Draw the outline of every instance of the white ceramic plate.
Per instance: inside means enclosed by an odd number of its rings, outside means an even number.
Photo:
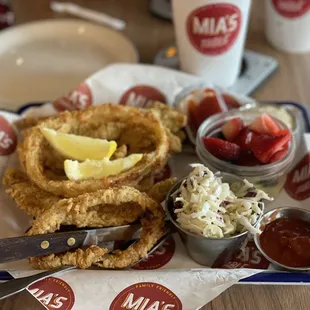
[[[0,83],[0,107],[14,109],[27,102],[52,100],[67,93],[93,73],[111,63],[123,62],[134,63],[138,61],[138,54],[132,42],[120,33],[105,27],[78,20],[64,19],[56,20],[35,21],[0,32],[0,70],[1,74]]]

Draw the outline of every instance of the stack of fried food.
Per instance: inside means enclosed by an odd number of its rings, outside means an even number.
[[[63,225],[72,225],[78,228],[92,228],[118,226],[141,221],[142,229],[140,240],[124,250],[108,253],[107,249],[95,245],[85,248],[63,253],[31,258],[30,262],[35,268],[50,269],[65,265],[75,265],[82,269],[94,265],[105,268],[124,268],[133,264],[145,256],[161,237],[164,231],[164,213],[160,204],[176,180],[170,179],[154,184],[154,175],[163,169],[172,154],[181,151],[184,137],[182,129],[186,123],[186,117],[177,110],[155,101],[149,109],[140,109],[128,106],[105,104],[91,107],[84,110],[65,112],[49,118],[21,120],[16,125],[22,132],[23,138],[18,147],[21,169],[8,169],[2,182],[8,187],[6,191],[15,201],[18,206],[34,218],[31,229],[26,234],[31,235],[50,233],[59,231]]]

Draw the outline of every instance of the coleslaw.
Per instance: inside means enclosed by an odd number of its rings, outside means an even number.
[[[182,183],[180,187],[174,194],[174,200],[176,220],[182,228],[193,233],[207,237],[214,238],[223,238],[232,236],[247,230],[253,234],[259,231],[253,226],[258,220],[263,211],[262,208],[263,204],[260,200],[274,200],[263,191],[255,188],[252,184],[246,180],[241,183],[228,184],[223,182],[221,177],[217,173],[215,174],[202,164],[192,164],[194,169]]]

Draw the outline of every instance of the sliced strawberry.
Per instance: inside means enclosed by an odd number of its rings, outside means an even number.
[[[269,161],[271,163],[276,162],[280,160],[285,157],[288,152],[289,149],[288,146],[287,146],[282,149],[282,150],[277,152],[273,155]]]
[[[279,161],[280,160],[285,157],[288,152],[290,145],[291,139],[289,139],[287,143],[284,144],[282,150],[279,151],[274,154],[270,160],[270,163]],[[281,131],[283,135],[285,133],[291,136],[291,132],[288,130],[284,130],[286,131]]]
[[[195,132],[195,134],[198,129],[200,124],[198,118],[198,114],[200,113],[196,113],[199,111],[197,111],[198,103],[195,102],[191,100],[189,101],[188,102],[188,121],[189,125],[194,132]]]
[[[218,103],[216,98],[215,96],[213,97],[207,97],[203,99],[200,103],[193,101],[192,100],[188,102],[188,106],[189,122],[190,127],[196,132],[203,121],[212,115],[223,111],[221,109]]]
[[[222,95],[226,105],[229,110],[231,109],[238,108],[240,107],[240,103],[236,100],[236,98],[226,93],[223,93]]]
[[[240,133],[244,127],[244,124],[241,118],[237,117],[226,122],[222,127],[222,132],[225,137],[228,141],[231,141],[235,140]]]
[[[217,113],[222,112],[223,112],[218,102],[217,98],[215,94],[213,95],[210,94],[210,95],[203,98],[200,102],[197,108],[197,119],[199,123],[199,125],[207,118]]]
[[[277,133],[280,129],[279,125],[266,113],[263,113],[254,120],[248,127],[250,129],[256,132],[261,134],[276,135]]]
[[[264,120],[265,124],[268,129],[269,133],[275,135],[279,132],[280,128],[280,126],[269,114],[265,113],[264,114]]]
[[[281,151],[285,148],[287,147],[288,143],[291,139],[291,135],[290,131],[284,131],[282,135],[273,136],[262,134],[257,135],[253,135],[252,142],[251,140],[250,148],[253,153],[257,159],[258,159],[263,163],[270,163],[272,158],[277,152]]]
[[[188,104],[189,124],[193,131],[196,132],[203,121],[210,116],[220,112],[223,112],[218,102],[216,93],[213,89],[207,88],[203,90],[203,97],[201,101],[197,102],[190,100]],[[239,102],[233,97],[225,93],[222,95],[228,109],[236,108],[240,107]],[[194,93],[198,90],[192,92],[192,94],[196,94]]]
[[[227,161],[234,160],[238,160],[238,159],[240,155],[240,147],[234,143],[233,143],[216,138],[212,138],[204,137],[202,139],[206,148],[211,154],[220,159],[229,160]]]
[[[252,131],[247,128],[243,128],[240,133],[233,142],[238,145],[241,149],[242,151],[246,151],[250,149],[249,147],[252,140],[253,135],[256,134],[256,133]]]
[[[256,166],[261,165],[261,162],[254,156],[252,152],[241,152],[240,157],[235,163],[236,165],[245,166]]]
[[[288,135],[291,137],[292,137],[292,134],[290,130],[288,129],[283,129],[279,130],[275,136],[279,136]]]

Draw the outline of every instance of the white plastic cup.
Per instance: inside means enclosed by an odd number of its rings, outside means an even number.
[[[206,81],[225,88],[231,86],[236,80],[240,72],[249,16],[251,0],[172,0],[173,13],[177,44],[179,54],[181,70],[190,73],[203,77]]]
[[[276,48],[282,51],[292,53],[301,53],[310,51],[310,0],[265,0],[266,18],[266,26],[265,28],[267,40]]]

